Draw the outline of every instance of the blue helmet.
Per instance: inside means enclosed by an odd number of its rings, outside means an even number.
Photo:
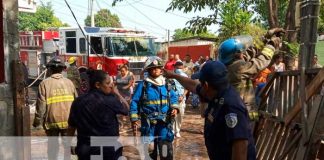
[[[225,40],[219,47],[219,52],[218,50],[219,56],[219,60],[226,65],[228,65],[233,60],[236,53],[239,53],[245,51],[248,47],[253,46],[253,39],[251,36],[247,35],[239,35],[241,36],[236,36],[232,38]]]
[[[244,44],[240,43],[241,42],[234,38],[230,38],[221,43],[220,47],[219,45],[218,54],[219,54],[218,57],[221,62],[226,65],[230,63],[234,58],[235,54],[243,51],[244,49]]]

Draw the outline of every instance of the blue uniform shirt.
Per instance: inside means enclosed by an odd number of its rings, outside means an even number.
[[[168,92],[167,86],[165,85],[157,86],[150,82],[145,81],[147,82],[141,81],[143,82],[139,82],[135,90],[130,106],[130,113],[131,121],[135,121],[139,119],[140,118],[140,114],[144,114],[149,117],[147,118],[154,119],[158,119],[162,120],[167,117],[166,116],[170,108],[177,108],[178,106],[178,97],[172,89]],[[145,88],[147,90],[143,92],[144,86],[144,82],[146,86]],[[143,95],[143,98],[142,96],[146,91],[146,97]],[[170,100],[170,104],[169,106],[169,102]],[[157,115],[160,114],[162,115]]]
[[[233,141],[238,140],[248,140],[248,160],[255,160],[256,158],[255,148],[250,128],[249,127],[248,112],[242,100],[239,95],[231,85],[225,89],[219,92],[219,93],[214,100],[209,102],[208,108],[205,113],[205,123],[204,132],[205,142],[208,152],[209,158],[212,160],[230,160],[232,153],[232,147]],[[201,87],[197,86],[197,93],[199,93]]]

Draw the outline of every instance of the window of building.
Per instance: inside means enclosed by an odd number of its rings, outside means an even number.
[[[66,38],[66,53],[76,53],[76,31],[67,31],[65,32]]]
[[[92,37],[91,36],[90,41],[92,48],[90,53],[93,54],[101,54],[103,53],[103,49],[101,41],[101,37]]]
[[[86,42],[85,38],[80,38],[79,41],[79,49],[81,54],[85,54],[86,52]]]

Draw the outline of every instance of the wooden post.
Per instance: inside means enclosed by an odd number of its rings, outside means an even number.
[[[25,69],[26,69],[22,63],[23,62],[17,61],[19,60],[14,60],[11,67],[12,69],[12,76],[13,82],[12,80],[13,92],[14,113],[15,127],[15,135],[17,136],[21,136],[21,138],[17,138],[17,147],[18,152],[17,159],[29,160],[31,158],[30,153],[31,155],[31,151],[30,149],[31,145],[30,141],[28,141],[30,135],[30,117],[29,106],[26,106],[26,93],[27,91],[25,87]]]
[[[301,7],[301,30],[300,37],[301,35],[300,52],[299,56],[300,60],[300,64],[299,68],[301,72],[300,85],[300,98],[299,102],[301,106],[302,110],[302,122],[303,126],[302,139],[298,149],[297,156],[297,160],[301,160],[305,159],[305,155],[307,147],[306,143],[310,140],[309,130],[311,129],[307,120],[309,116],[308,109],[306,102],[306,94],[305,89],[306,77],[305,73],[306,69],[311,68],[312,66],[312,60],[314,55],[315,49],[315,45],[317,41],[317,26],[319,11],[319,7],[320,3],[319,0],[308,0],[302,2]]]

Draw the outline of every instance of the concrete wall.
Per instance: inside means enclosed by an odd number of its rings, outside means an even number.
[[[2,2],[3,8],[2,12],[3,12],[2,22],[3,22],[3,38],[2,42],[4,46],[3,50],[4,56],[5,81],[5,82],[0,84],[0,136],[5,136],[14,135],[14,115],[13,106],[12,85],[10,64],[13,60],[18,59],[19,48],[18,25],[18,0],[3,0]]]

